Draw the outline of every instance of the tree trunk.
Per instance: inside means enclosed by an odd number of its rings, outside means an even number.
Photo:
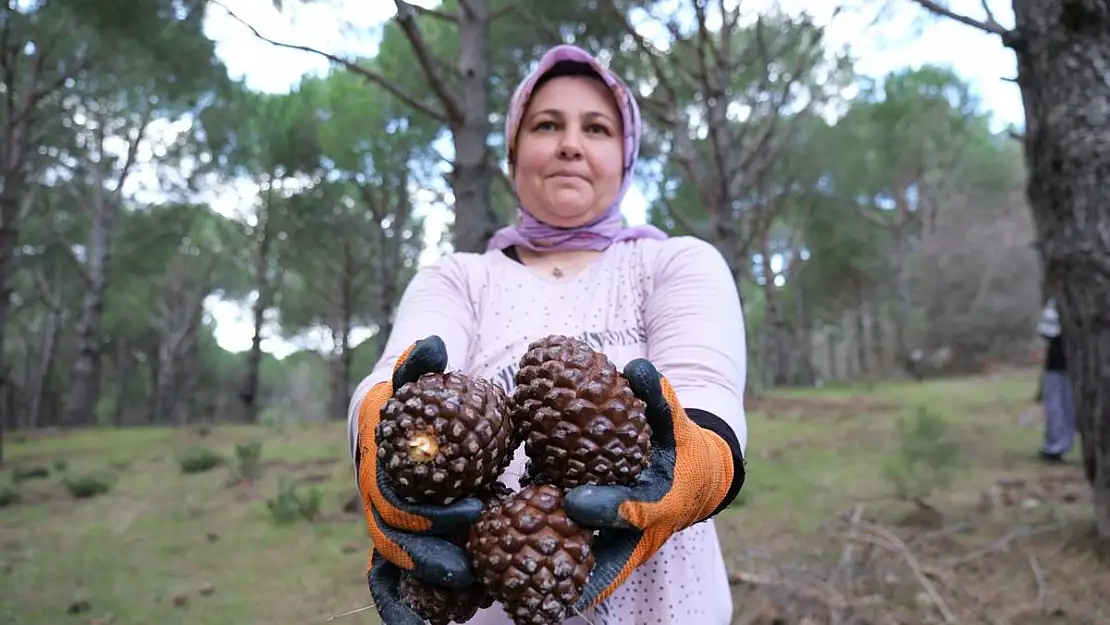
[[[899,215],[894,234],[896,247],[896,255],[894,271],[894,289],[896,301],[894,330],[895,348],[899,358],[903,358],[909,353],[908,336],[910,332],[910,307],[909,278],[907,274],[907,264],[910,251],[908,238],[909,232],[909,207],[905,189],[900,191],[894,195]]]
[[[338,419],[346,417],[350,399],[350,373],[353,358],[350,347],[350,335],[355,313],[354,284],[356,268],[352,256],[348,251],[346,255],[340,286],[340,298],[337,323],[331,330],[333,344],[332,357],[330,418]]]
[[[340,321],[339,326],[332,330],[333,351],[330,361],[331,375],[331,391],[329,417],[333,419],[345,418],[350,399],[349,381],[352,359],[352,354],[349,343],[349,322]]]
[[[116,399],[113,409],[112,423],[118,426],[124,424],[125,408],[127,404],[129,383],[137,372],[139,362],[132,352],[133,347],[122,341],[117,352],[117,366],[118,378],[116,382]]]
[[[247,370],[239,396],[244,408],[243,419],[248,422],[257,422],[259,374],[262,357],[261,346],[265,312],[271,305],[273,297],[273,286],[270,274],[271,251],[273,239],[271,229],[271,207],[274,183],[272,179],[267,182],[264,205],[259,215],[256,264],[254,269],[255,273],[255,282],[258,294],[252,309],[253,317],[253,330],[252,343],[247,359]]]
[[[160,368],[158,352],[158,344],[148,348],[145,351],[146,361],[148,365],[148,373],[150,388],[154,388],[156,383],[159,378],[159,372]],[[147,395],[147,410],[149,424],[158,425],[156,410],[156,404],[157,396],[152,392]]]
[[[118,176],[108,189],[109,170],[115,163],[107,154],[103,119],[97,128],[95,151],[98,157],[91,170],[92,176],[88,189],[72,189],[74,198],[88,213],[92,222],[85,269],[86,286],[78,326],[78,354],[69,380],[70,388],[62,418],[63,425],[86,425],[94,420],[96,407],[100,394],[100,363],[102,352],[100,327],[103,313],[112,241],[123,199],[122,191],[137,159],[138,150],[153,115],[152,106],[136,121],[133,134],[129,129],[126,153],[119,167]]]
[[[195,261],[180,257],[172,262],[168,271],[165,297],[154,326],[158,329],[158,352],[159,370],[154,385],[154,419],[163,422],[183,426],[188,424],[188,390],[190,370],[189,357],[196,340],[203,314],[203,300],[206,293],[210,292],[210,276],[213,270],[211,263],[198,266]]]
[[[854,310],[856,349],[860,372],[865,375],[871,374],[871,363],[869,359],[869,352],[866,328],[866,303],[862,284],[856,284],[856,305]]]
[[[383,282],[380,286],[381,292],[378,303],[379,307],[379,312],[375,321],[378,328],[375,338],[375,350],[374,359],[379,358],[384,351],[385,344],[392,332],[393,323],[400,290],[398,276],[400,269],[400,261],[391,263],[392,270],[388,276],[384,276]]]
[[[32,428],[38,427],[42,424],[43,408],[48,400],[58,347],[58,338],[63,317],[63,310],[59,307],[52,308],[45,313],[46,318],[42,331],[39,360],[29,381],[28,399],[30,403],[22,425]]]
[[[2,405],[2,398],[6,396],[6,390],[9,383],[8,367],[5,357],[5,331],[11,305],[12,283],[11,278],[15,264],[14,259],[15,248],[18,244],[19,232],[15,219],[18,212],[18,205],[13,198],[4,197],[4,192],[10,183],[5,181],[5,187],[0,189],[0,405]],[[3,465],[4,431],[9,412],[5,407],[0,414],[0,465]]]
[[[200,312],[196,318],[192,336],[182,359],[180,390],[180,395],[186,399],[179,401],[176,408],[179,412],[178,422],[182,423],[195,424],[201,421],[201,417],[205,415],[209,400],[201,390],[203,370],[202,357],[202,350],[197,339],[197,335],[203,316],[203,304],[198,306]]]
[[[10,413],[4,400],[9,382],[8,367],[5,357],[5,332],[11,306],[12,280],[15,264],[15,250],[19,242],[21,204],[16,198],[17,181],[15,176],[20,176],[22,172],[16,170],[13,163],[7,163],[9,153],[14,151],[16,146],[12,145],[10,137],[4,137],[5,145],[0,150],[0,192],[0,465],[3,465],[4,434],[5,424],[9,420]],[[0,53],[7,53],[4,49]]]
[[[882,296],[881,292],[873,292],[869,301],[868,324],[870,334],[869,338],[871,349],[872,361],[880,368],[885,367],[887,363],[887,352],[884,342]]]
[[[59,64],[57,55],[50,59],[51,51],[66,47],[53,45],[59,41],[35,37],[34,42],[18,33],[35,31],[12,23],[20,15],[7,8],[3,45],[0,49],[0,68],[5,78],[5,97],[0,104],[0,152],[0,399],[10,395],[9,366],[5,358],[4,340],[10,313],[15,253],[19,243],[22,224],[35,201],[37,186],[27,186],[27,176],[36,146],[36,126],[47,117],[40,115],[39,104],[54,95],[65,85],[64,78],[88,69],[88,58],[80,58],[65,64],[68,70],[65,75],[52,74]],[[8,404],[0,404],[0,464],[3,464],[3,436],[5,423],[12,414]]]
[[[463,119],[453,129],[455,157],[451,183],[454,196],[454,250],[462,252],[482,252],[497,227],[498,220],[492,206],[490,192],[492,177],[487,156],[490,130],[489,107],[489,44],[490,22],[488,0],[464,0],[458,13],[460,109]]]
[[[763,380],[767,387],[788,385],[792,382],[789,367],[788,344],[790,333],[788,329],[778,287],[775,283],[776,275],[771,264],[772,249],[769,229],[764,230],[761,247],[764,299],[763,339],[761,349],[761,367],[764,371]]]
[[[177,365],[177,355],[171,341],[163,339],[159,345],[159,362],[158,375],[153,386],[153,396],[151,421],[156,423],[182,425],[175,423],[175,412],[174,408],[178,399],[176,395]]]
[[[2,155],[4,162],[0,162],[2,179],[0,179],[0,398],[6,397],[10,383],[9,374],[10,366],[5,359],[5,333],[11,309],[12,281],[16,264],[15,259],[15,252],[19,244],[21,225],[34,202],[37,194],[33,191],[23,192],[20,200],[16,197],[22,188],[22,172],[17,170],[15,164],[6,162],[10,158],[16,158],[15,146],[4,146]],[[4,431],[6,423],[15,419],[5,403],[0,403],[4,407],[0,411],[0,466],[4,463]]]
[[[1106,0],[1014,0],[1018,76],[1026,113],[1025,150],[1028,173],[1027,192],[1035,222],[1048,290],[1057,298],[1071,376],[1076,392],[1076,408],[1085,474],[1093,487],[1098,552],[1110,557],[1110,387],[1105,383],[1110,373],[1110,239],[1110,87],[1105,68],[1110,67],[1110,3]]]
[[[813,356],[813,324],[806,305],[806,292],[799,279],[795,289],[794,299],[795,305],[795,319],[794,348],[792,352],[794,363],[792,367],[795,373],[797,384],[812,386],[816,383],[818,377]]]
[[[94,208],[92,230],[90,234],[86,272],[86,288],[82,301],[78,326],[77,355],[69,382],[70,387],[62,420],[62,426],[87,425],[93,421],[95,408],[99,397],[99,372],[101,352],[100,327],[103,311],[112,233],[115,227],[118,205],[114,200],[104,197],[107,193],[105,189],[95,189],[95,193],[100,194],[93,202]]]
[[[854,357],[852,352],[853,344],[853,334],[849,329],[854,323],[854,317],[849,304],[840,314],[838,350],[838,357],[842,366],[842,380],[847,380],[858,376],[861,372],[858,367],[858,359]]]

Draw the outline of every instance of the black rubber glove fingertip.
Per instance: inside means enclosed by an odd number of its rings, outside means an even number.
[[[623,376],[628,380],[638,395],[640,391],[647,391],[653,386],[653,382],[658,382],[659,373],[653,364],[648,360],[644,358],[638,358],[630,361],[626,364],[622,372]]]
[[[619,486],[603,486],[588,485],[570,489],[564,499],[564,509],[573,520],[583,526],[594,528],[625,528],[629,525],[620,516],[619,509],[622,503],[629,499],[631,492],[630,488]]]
[[[437,549],[435,554],[426,554],[431,557],[420,558],[417,554],[412,554],[417,562],[417,568],[414,572],[421,578],[428,582],[449,588],[459,589],[467,587],[475,583],[475,578],[470,565],[469,557],[463,549],[453,545],[448,546],[444,545],[442,549]]]
[[[436,335],[431,335],[416,342],[411,352],[395,373],[392,380],[394,389],[398,389],[405,384],[416,380],[427,373],[444,371],[448,364],[448,354],[443,339]]]
[[[661,412],[669,409],[663,396],[660,373],[651,362],[642,358],[628,362],[621,373],[628,381],[634,395],[644,401],[649,412]]]
[[[447,507],[453,518],[457,519],[464,524],[474,523],[481,514],[485,507],[484,503],[479,499],[475,497],[468,497],[451,504]]]
[[[424,620],[407,606],[403,602],[399,597],[399,590],[400,570],[394,565],[385,560],[380,554],[375,553],[373,565],[368,577],[369,590],[376,608],[384,624],[391,625],[424,625]]]
[[[467,528],[475,522],[484,510],[484,505],[481,500],[474,498],[467,498],[445,506],[425,504],[409,504],[390,492],[386,497],[390,503],[399,509],[414,515],[426,518],[432,521],[432,533],[442,534],[455,532]],[[383,488],[383,494],[389,493]]]
[[[446,346],[444,340],[439,336],[433,334],[419,340],[413,350],[413,354],[418,354],[423,358],[432,358],[434,362],[438,362],[439,358],[446,355]]]

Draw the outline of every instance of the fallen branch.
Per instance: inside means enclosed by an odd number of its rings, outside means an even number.
[[[329,617],[325,622],[330,623],[342,618],[355,615],[371,609],[376,609],[376,604],[372,604],[343,613]]]
[[[987,546],[974,550],[963,556],[953,560],[948,563],[949,568],[958,568],[992,553],[1006,551],[1014,541],[1025,538],[1061,530],[1067,525],[1063,522],[1057,522],[1046,525],[1040,526],[1024,526],[1016,528]]]
[[[892,532],[881,526],[861,521],[860,526],[882,539],[872,543],[878,546],[897,552],[903,559],[946,623],[955,623],[955,617],[948,606],[935,587],[919,561],[903,541]]]
[[[799,588],[790,580],[782,579],[756,573],[742,572],[729,573],[729,584],[734,585],[746,584],[754,586],[765,586],[786,588],[801,598],[817,601],[832,609],[844,609],[849,607],[849,603],[843,595],[828,585],[822,585],[810,584],[808,588]]]
[[[845,545],[841,555],[839,568],[834,575],[834,579],[838,577],[846,578],[850,587],[850,572],[854,557],[854,549],[856,545],[855,538],[858,534],[859,525],[865,504],[861,503],[856,505],[849,522],[850,524],[848,540]]]
[[[1043,609],[1047,601],[1049,593],[1047,582],[1043,571],[1035,555],[1030,554],[1028,557],[1030,567],[1034,575],[1037,586],[1037,604]]]
[[[971,523],[964,521],[960,521],[942,528],[922,533],[912,538],[908,544],[912,546],[950,537],[965,531],[971,527]]]

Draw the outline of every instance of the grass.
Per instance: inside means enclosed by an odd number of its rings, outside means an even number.
[[[741,581],[771,571],[781,584],[805,586],[801,579],[815,575],[827,581],[844,572],[846,536],[856,529],[843,520],[859,507],[864,524],[893,533],[914,547],[898,554],[885,539],[876,551],[888,552],[876,568],[911,557],[918,561],[958,622],[1011,623],[1109,623],[1110,570],[1089,555],[1091,514],[1088,491],[1077,464],[1047,468],[1034,458],[1042,435],[1039,407],[1030,401],[1036,386],[1035,372],[1025,372],[997,378],[971,378],[782,392],[752,402],[747,497],[717,521],[730,572]],[[892,499],[893,486],[883,477],[882,466],[900,448],[895,424],[924,405],[947,420],[962,453],[953,485],[930,496],[927,516],[916,505]],[[735,588],[738,621],[768,623],[797,597],[766,586],[740,583]],[[902,566],[903,583],[884,588],[884,604],[906,603],[901,622],[935,622],[936,613],[931,601],[922,600],[923,585]],[[1023,527],[1060,529],[1025,538]],[[1033,409],[1034,418],[1020,424],[1019,415]]]
[[[335,422],[282,427],[226,426],[209,430],[144,428],[11,435],[7,451],[10,469],[0,473],[0,489],[27,468],[48,468],[50,475],[18,482],[20,502],[0,509],[0,623],[134,623],[236,625],[260,622],[310,624],[369,604],[363,569],[368,545],[362,514],[343,511],[354,490],[343,425]],[[1083,534],[1091,516],[1089,503],[1037,502],[1035,497],[1016,495],[1018,505],[982,510],[983,494],[1004,484],[1078,475],[1077,467],[1045,468],[1032,459],[1041,435],[1039,420],[1021,426],[1017,414],[1033,408],[1034,373],[1009,376],[781,392],[751,403],[748,480],[742,499],[716,520],[731,572],[744,582],[797,563],[816,567],[821,553],[843,561],[846,528],[840,519],[860,506],[860,520],[903,537],[960,622],[987,622],[982,613],[1013,623],[1076,623],[1110,618],[1103,596],[1110,594],[1110,575],[1088,555]],[[952,423],[964,459],[955,485],[929,498],[939,515],[925,528],[907,523],[916,506],[889,499],[891,489],[880,468],[897,447],[896,421],[926,405]],[[316,520],[275,525],[266,504],[286,482],[320,491],[320,511]],[[887,593],[885,603],[903,605],[918,623],[937,613],[914,577],[901,569],[892,574],[909,580]],[[952,561],[996,541],[1021,524],[1038,525],[1056,521],[1065,529],[1013,541],[1007,547],[955,568]],[[256,480],[235,482],[234,445],[253,440],[261,441],[263,470]],[[763,611],[774,583],[736,584],[737,619]],[[228,460],[208,472],[183,474],[179,459],[198,444],[210,447]],[[75,500],[65,482],[83,475],[98,475],[112,487],[106,494]],[[854,551],[856,563],[888,550],[874,541]],[[338,621],[352,624],[377,623],[372,610]],[[890,551],[888,561],[904,557]]]
[[[1040,429],[1017,427],[1016,416],[1029,407],[1035,380],[1026,375],[996,380],[960,379],[925,383],[892,383],[871,389],[843,387],[825,391],[789,390],[754,402],[748,419],[751,442],[748,489],[754,506],[737,514],[750,532],[761,532],[764,525],[775,530],[785,519],[794,531],[811,530],[856,501],[885,495],[889,489],[881,474],[881,464],[894,451],[896,420],[909,416],[920,405],[936,411],[953,424],[971,462],[961,477],[961,492],[940,495],[942,501],[985,487],[995,475],[1023,465],[1033,466],[1031,460],[1039,441]]]
[[[39,437],[9,445],[11,465],[47,465],[65,458],[65,469],[49,478],[21,483],[22,504],[0,510],[0,568],[5,580],[0,586],[0,622],[36,623],[59,622],[71,606],[88,607],[78,622],[237,625],[260,622],[311,623],[368,604],[363,565],[369,543],[361,516],[342,512],[351,494],[352,474],[341,424],[307,424],[283,431],[264,427],[222,427],[201,438],[194,430],[136,429],[77,432]],[[255,482],[230,485],[234,461],[204,473],[182,474],[178,459],[196,445],[205,445],[232,459],[235,442],[263,441],[263,473]],[[266,504],[284,480],[305,480],[323,494],[318,521],[275,525]],[[107,474],[113,485],[109,494],[74,501],[61,479],[87,473]],[[377,622],[363,617],[353,622]]]

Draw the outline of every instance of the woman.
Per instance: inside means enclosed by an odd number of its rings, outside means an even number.
[[[653,467],[633,489],[589,486],[569,491],[565,504],[569,514],[584,526],[618,529],[607,543],[596,545],[597,564],[578,605],[572,624],[700,623],[725,625],[731,621],[732,605],[726,572],[713,523],[704,521],[728,505],[743,485],[747,431],[742,399],[747,369],[742,306],[729,268],[712,245],[689,237],[670,238],[653,227],[625,227],[618,207],[632,181],[642,130],[638,107],[629,89],[591,56],[574,46],[559,46],[549,51],[512,97],[506,125],[509,171],[520,206],[517,223],[496,233],[484,254],[454,253],[418,273],[404,293],[382,359],[356,389],[349,414],[349,439],[374,547],[368,564],[370,589],[386,625],[415,625],[422,622],[396,599],[397,576],[403,568],[433,583],[456,587],[474,582],[462,550],[428,533],[471,524],[481,509],[476,500],[439,508],[404,506],[377,481],[373,435],[381,407],[396,387],[426,372],[450,369],[495,380],[511,392],[514,367],[530,342],[548,334],[580,335],[621,367],[636,393],[647,403],[656,448],[670,447],[674,453],[653,453]],[[509,625],[509,618],[495,605],[469,622],[484,625]],[[502,481],[515,489],[525,461],[520,448]]]
[[[1055,464],[1064,462],[1064,456],[1072,447],[1076,433],[1075,406],[1072,385],[1068,375],[1064,344],[1058,313],[1054,299],[1050,298],[1046,303],[1036,330],[1046,342],[1045,360],[1040,393],[1043,406],[1045,423],[1043,444],[1039,455],[1041,460],[1047,463]]]

